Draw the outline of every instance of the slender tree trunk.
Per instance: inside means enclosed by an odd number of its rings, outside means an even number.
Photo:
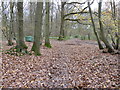
[[[57,21],[58,15],[58,11],[56,14],[56,19],[55,17],[56,21],[56,25],[55,23],[56,27],[56,31],[58,28],[58,19]]]
[[[117,4],[119,5],[118,8],[118,30],[116,43],[116,49],[119,49],[120,51],[120,2]]]
[[[45,28],[45,46],[51,48],[51,46],[49,38],[50,33],[49,30],[49,10],[50,12],[49,7],[49,2],[46,2],[46,11],[45,24],[46,25]]]
[[[8,44],[9,46],[13,45],[12,39],[13,37],[13,10],[14,6],[13,2],[10,2],[10,28],[9,33]]]
[[[11,20],[12,16],[12,5],[10,1],[10,29],[7,24],[8,19],[7,21],[7,16],[5,12],[4,2],[2,2],[2,27],[4,28],[3,33],[6,38],[8,42],[9,47],[10,46],[13,45],[12,40],[12,31],[11,26],[12,26],[11,22],[12,18]]]
[[[43,6],[43,2],[37,2],[37,5],[35,15],[35,24],[34,37],[34,42],[31,50],[34,51],[36,56],[37,56],[41,55],[40,50],[40,42],[42,27],[42,14]]]
[[[61,20],[60,33],[58,41],[59,40],[63,40],[65,38],[64,31],[64,6],[66,2],[61,2]]]
[[[6,28],[7,24],[6,26],[7,22],[7,18],[5,14],[4,13],[4,9],[5,11],[4,7],[4,3],[3,1],[1,5],[2,7],[2,28]]]
[[[101,21],[101,10],[102,4],[102,0],[100,0],[99,4],[98,13],[99,22],[100,28],[100,34],[101,32],[100,36],[101,34],[101,39],[104,43],[107,49],[109,50],[107,51],[111,53],[112,52],[114,52],[114,50],[112,46],[111,44],[110,46],[110,44],[106,37],[105,38],[105,34],[102,22]]]
[[[117,19],[116,8],[115,1],[113,0],[113,2],[110,2],[111,6],[112,16],[115,26],[117,26],[116,19]],[[116,38],[117,38],[115,42],[114,40],[114,47],[113,45],[114,49],[118,50],[117,49],[119,48],[120,38],[118,34],[120,33],[118,32],[114,33],[116,34]],[[118,15],[120,11],[119,10],[119,5],[118,8]],[[118,28],[120,26],[118,22]],[[118,17],[119,18],[119,14]],[[117,20],[119,21],[119,19]],[[119,3],[118,2],[118,4],[119,4]],[[118,30],[119,32],[119,29]],[[112,39],[112,41],[113,41],[113,40]]]
[[[9,41],[9,36],[8,38],[9,35],[7,23],[8,22],[6,13],[5,12],[4,2],[1,3],[2,9],[2,32],[4,36],[7,40],[9,43],[8,39]]]
[[[30,0],[30,9],[29,13],[30,17],[30,22],[32,26],[32,2]]]
[[[51,0],[51,28],[50,28],[52,32],[53,26],[53,0]]]
[[[89,32],[88,35],[88,40],[91,40],[91,37],[89,36],[91,36]]]
[[[58,19],[59,9],[60,8],[58,3],[57,1],[57,6],[58,10],[56,12],[56,19],[55,17],[56,21],[55,20],[56,24],[55,22],[56,27],[55,29],[57,29],[55,30],[59,29],[59,23]],[[59,35],[58,33],[57,36]]]
[[[116,41],[116,45],[115,49],[117,49],[118,50],[120,46],[120,38],[119,35]]]
[[[93,18],[92,13],[91,7],[90,6],[90,2],[88,2],[88,4],[90,15],[93,27],[93,30],[96,37],[98,43],[99,49],[103,49],[103,47],[101,43],[97,33],[96,30]]]
[[[30,8],[29,11],[29,16],[31,25],[33,25],[34,13],[35,6],[35,2],[34,2],[31,0],[30,1],[29,5],[30,3],[29,8]]]
[[[21,52],[25,51],[26,53],[27,49],[27,45],[26,47],[24,40],[23,26],[23,2],[17,2],[18,16],[18,40],[16,48],[17,48],[17,52]]]

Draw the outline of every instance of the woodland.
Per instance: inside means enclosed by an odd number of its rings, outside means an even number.
[[[101,88],[115,89],[120,89],[120,54],[120,0],[0,0],[0,88],[30,88],[41,88],[45,89],[61,90],[65,88],[69,88],[71,90],[79,90],[87,88]]]

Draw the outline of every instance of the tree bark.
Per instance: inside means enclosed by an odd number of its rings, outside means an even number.
[[[98,36],[97,31],[96,33],[96,28],[94,22],[92,14],[92,11],[90,6],[90,2],[88,2],[88,4],[90,15],[92,23],[94,33],[96,37],[98,43],[99,49],[103,49],[103,47]]]
[[[64,6],[66,2],[61,2],[61,20],[60,33],[58,41],[59,40],[63,40],[65,38],[64,29]]]
[[[8,45],[11,45],[11,41],[9,37],[10,37],[9,33],[10,35],[10,31],[9,28],[7,24],[8,22],[7,18],[7,14],[5,13],[5,9],[7,9],[3,6],[5,6],[4,3],[4,2],[1,3],[2,9],[2,32],[4,36],[7,40],[8,41]]]
[[[46,9],[45,22],[45,46],[49,48],[51,48],[51,46],[49,38],[50,33],[49,30],[50,29],[49,26],[49,10],[50,12],[49,8],[50,4],[49,6],[49,2],[46,2]]]
[[[37,56],[41,55],[40,50],[40,42],[42,27],[42,14],[43,6],[43,2],[37,2],[37,5],[35,15],[35,24],[34,37],[34,42],[31,50],[34,51],[36,56]]]
[[[24,40],[23,26],[23,2],[17,2],[18,18],[18,39],[16,49],[17,47],[17,52],[21,52],[25,51],[26,53],[27,49],[27,45],[26,47]]]
[[[101,10],[102,4],[102,0],[99,0],[101,1],[97,4],[99,5],[98,12],[98,17],[99,21],[100,29],[101,40],[103,41],[105,45],[108,50],[108,52],[111,52],[109,53],[114,52],[114,50],[112,46],[109,42],[105,36],[105,34],[102,22],[101,21]]]
[[[53,27],[53,4],[54,6],[53,0],[51,0],[51,24],[50,29],[52,33]]]
[[[120,1],[118,4],[118,31],[116,43],[116,49],[119,49],[120,51]]]
[[[13,13],[14,3],[12,2],[10,2],[10,28],[9,33],[8,44],[9,46],[13,45],[12,39],[13,37]]]

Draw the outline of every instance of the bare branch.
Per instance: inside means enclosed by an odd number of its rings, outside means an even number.
[[[85,4],[86,2],[86,1],[82,3],[77,2],[73,2],[67,3],[65,4]]]
[[[88,12],[84,12],[88,7],[87,5],[83,10],[79,12],[75,12],[69,13],[65,15],[64,14],[64,18],[70,15],[77,14],[90,13]],[[94,1],[94,0],[89,4],[92,5]]]

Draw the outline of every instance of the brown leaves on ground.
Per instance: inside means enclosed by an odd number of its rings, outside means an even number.
[[[61,41],[51,40],[52,46],[54,48],[47,48],[43,46],[42,45],[41,50],[42,56],[27,55],[19,57],[5,54],[3,54],[2,64],[3,80],[3,87],[20,87],[24,88],[31,87],[36,87],[63,88],[67,88],[78,87],[83,88],[81,87],[94,88],[118,88],[120,83],[118,74],[118,64],[119,56],[117,55],[111,55],[107,53],[104,54],[99,51],[97,45],[90,41],[83,41],[76,39],[72,39],[74,40]],[[29,49],[32,45],[32,43],[28,43],[26,44],[30,46]]]

